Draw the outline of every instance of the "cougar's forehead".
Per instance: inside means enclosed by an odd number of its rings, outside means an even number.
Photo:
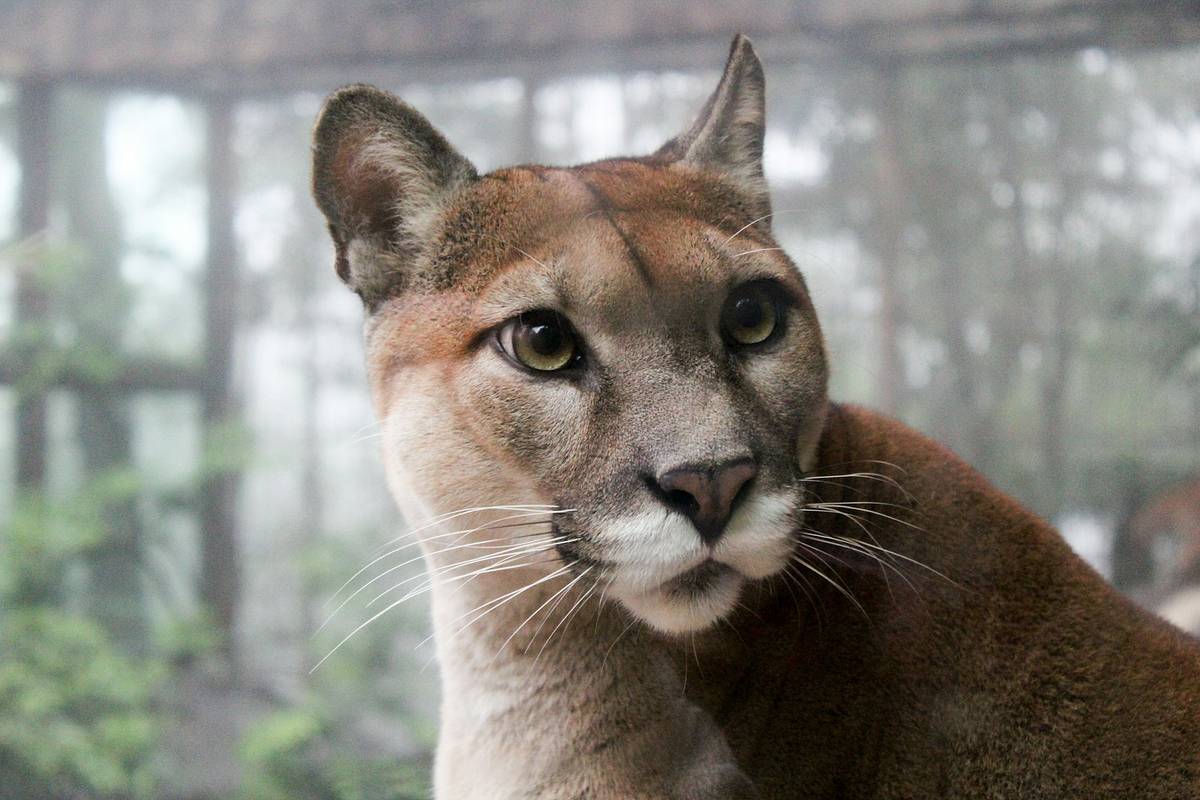
[[[481,333],[520,311],[544,306],[565,312],[580,326],[593,319],[612,333],[624,329],[646,334],[667,324],[701,323],[736,282],[770,276],[803,294],[803,281],[785,258],[739,258],[742,254],[773,249],[752,225],[751,209],[742,205],[737,193],[724,190],[720,183],[679,168],[632,161],[616,161],[569,169],[520,167],[491,173],[466,192],[451,213],[433,254],[407,292],[382,306],[371,323],[370,367],[375,376],[431,360],[451,360],[466,353]]]
[[[685,168],[627,159],[567,169],[520,167],[491,173],[469,190],[449,217],[432,264],[426,269],[423,282],[431,288],[460,288],[477,293],[515,265],[529,264],[531,253],[552,254],[556,248],[591,248],[592,263],[580,265],[574,273],[583,278],[599,267],[604,254],[625,258],[645,284],[703,281],[707,276],[696,271],[704,265],[694,247],[700,232],[736,234],[740,245],[762,244],[754,227],[743,227],[754,219],[752,209],[720,181]],[[616,276],[604,273],[599,279],[610,281]]]

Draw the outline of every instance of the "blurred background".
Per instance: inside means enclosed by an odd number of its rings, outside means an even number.
[[[404,527],[386,495],[363,371],[358,301],[334,278],[331,248],[308,194],[308,133],[324,92],[363,79],[395,91],[424,112],[483,170],[522,160],[557,164],[650,151],[686,124],[715,84],[733,31],[748,32],[767,66],[769,105],[765,168],[773,189],[775,232],[808,278],[829,339],[835,396],[888,411],[952,446],[1003,488],[1060,526],[1075,548],[1136,601],[1200,632],[1200,5],[1175,0],[824,0],[491,2],[12,0],[0,3],[0,680],[0,798],[336,799],[426,797],[438,684],[422,596],[387,613],[310,674],[313,664],[377,610],[356,597],[324,628],[336,590]]]

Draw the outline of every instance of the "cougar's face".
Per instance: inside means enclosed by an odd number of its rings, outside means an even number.
[[[786,568],[799,511],[798,474],[813,457],[825,410],[826,367],[820,333],[804,281],[771,237],[769,205],[762,167],[765,97],[762,67],[747,39],[737,36],[720,82],[692,126],[647,158],[614,160],[568,169],[521,167],[481,176],[414,108],[371,86],[350,86],[329,97],[314,132],[314,193],[335,243],[337,273],[367,305],[370,379],[383,426],[389,481],[402,507],[415,518],[486,506],[553,505],[549,560],[540,565],[589,575],[637,616],[665,631],[690,631],[710,625],[733,607],[744,584]],[[427,538],[425,551],[436,560],[440,545]]]
[[[552,516],[559,562],[608,583],[608,595],[660,630],[689,631],[710,625],[733,607],[744,584],[785,568],[799,514],[798,474],[812,457],[824,410],[826,369],[819,329],[803,279],[768,234],[720,203],[680,201],[710,191],[693,175],[634,162],[610,162],[578,170],[512,170],[483,178],[460,200],[442,241],[442,268],[429,271],[421,283],[378,307],[369,326],[372,383],[386,426],[386,446],[394,487],[432,513],[494,504],[543,503],[571,511]]]

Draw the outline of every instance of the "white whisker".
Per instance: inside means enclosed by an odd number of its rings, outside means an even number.
[[[607,650],[603,659],[602,660],[602,666],[606,663],[613,650],[621,639],[638,621],[636,617],[632,617],[630,621],[625,627],[614,639]]]
[[[806,511],[811,511],[819,513],[834,514],[844,517],[860,528],[866,536],[873,536],[863,521],[847,512],[839,509],[818,507],[813,505],[805,505],[801,508]]]
[[[406,596],[389,604],[355,628],[341,640],[323,657],[316,663],[308,674],[312,674],[356,635],[372,623],[388,612],[402,604],[408,598]],[[521,588],[480,606],[482,608],[498,602],[502,604],[523,592],[562,573],[564,567]],[[455,634],[455,636],[479,618],[485,616],[487,612],[472,620]],[[417,644],[418,649],[433,637],[428,637]],[[493,606],[487,610],[492,610],[497,606]]]
[[[456,562],[433,572],[415,576],[404,580],[384,590],[366,604],[364,608],[370,608],[383,597],[399,588],[404,584],[423,577],[428,579],[430,587],[437,582],[448,583],[468,579],[497,570],[492,568],[504,566],[520,556],[531,555],[549,551],[556,545],[577,541],[577,539],[553,539],[545,542],[531,543],[506,550]],[[487,567],[464,574],[450,574],[452,570],[467,566],[495,561]]]
[[[841,479],[848,480],[858,479],[875,481],[889,485],[903,494],[906,500],[913,503],[914,497],[898,481],[881,473],[867,472],[857,472],[827,475],[812,475],[801,478],[800,482],[828,483],[846,488],[846,484],[837,482]]]
[[[807,562],[802,558],[796,557],[792,559],[792,563],[807,569],[820,578],[828,583],[841,594],[849,600],[852,604],[856,606],[866,619],[870,619],[865,609],[857,599],[851,594],[847,588],[835,581],[831,577]],[[806,549],[811,549],[806,546]]]
[[[393,539],[378,546],[376,550],[385,549],[394,545],[406,538],[428,528],[468,514],[479,513],[490,511],[503,511],[526,512],[531,516],[538,514],[546,514],[550,515],[568,513],[575,509],[560,509],[556,506],[550,505],[532,505],[528,506],[520,505],[513,505],[509,506],[485,506],[463,509],[435,517],[419,527],[410,530]],[[517,515],[510,518],[519,518]]]
[[[857,512],[878,516],[918,531],[925,531],[921,527],[889,514],[865,507],[866,503],[812,503],[803,505],[804,509],[840,511],[847,514],[846,508],[853,507]],[[892,505],[898,507],[902,507],[895,504],[885,504],[881,505]]]
[[[513,245],[512,245],[515,250],[545,269],[550,269],[546,264],[522,249]]]
[[[791,213],[798,213],[804,209],[782,209],[774,211],[759,217],[746,224],[740,228],[725,240],[724,244],[727,244],[746,230],[750,228],[759,222],[766,220],[778,214]]]
[[[751,254],[774,251],[781,251],[785,248],[779,247],[766,247],[762,248],[757,248],[741,252],[731,257],[736,258]]]
[[[552,601],[566,592],[587,574],[593,568],[589,566],[583,571],[541,604],[512,631],[498,649],[489,662],[489,666],[496,660],[507,645],[531,619]],[[573,567],[579,562],[573,562],[565,566]]]
[[[918,560],[899,552],[884,547],[876,543],[871,543],[823,534],[803,528],[800,532],[805,537],[825,540],[831,543],[851,543],[860,547],[877,551],[891,557],[905,561],[930,572],[934,575],[956,586],[958,585],[955,581],[936,569]]]
[[[915,587],[901,571],[892,563],[884,560],[881,556],[863,547],[855,546],[858,542],[854,540],[837,537],[824,537],[802,529],[800,536],[811,541],[816,541],[835,546],[864,556],[873,560],[880,565],[883,579],[890,598],[894,604],[896,600],[887,571],[889,567],[894,571],[915,591]],[[831,553],[826,553],[830,557],[849,568],[852,566]],[[820,548],[808,544],[805,549],[815,552],[822,552]]]
[[[423,553],[393,566],[376,575],[346,597],[342,601],[327,617],[314,633],[318,633],[350,602],[369,587],[388,575],[425,558]],[[453,545],[439,548],[438,553],[448,552],[460,549],[479,548],[488,549],[486,546],[501,542],[508,542],[513,536],[507,537]],[[394,549],[376,558],[354,576],[355,577],[381,560],[418,544],[420,542]],[[516,547],[528,546],[530,542],[522,542],[515,544],[508,544],[500,550]],[[427,541],[461,533],[461,531],[454,531],[440,536],[430,537]],[[485,526],[468,530],[464,535],[482,530],[491,529]],[[543,531],[534,535],[544,535]],[[490,554],[494,557],[499,554]],[[524,523],[528,524],[539,524],[537,523]],[[368,603],[368,607],[372,604]]]
[[[557,557],[540,561],[521,562],[516,564],[509,563],[518,556],[513,555],[507,557],[501,562],[476,569],[462,575],[457,575],[441,580],[430,580],[412,589],[402,597],[400,601],[406,601],[427,592],[440,583],[451,583],[459,581],[464,585],[480,576],[552,564],[557,562]]]
[[[531,645],[536,642],[538,637],[546,624],[556,611],[563,598],[568,595],[564,592],[559,592],[554,603],[549,609],[544,617],[530,638]],[[596,579],[592,578],[592,587],[594,587],[596,583]],[[589,570],[593,569],[590,565],[588,569]],[[545,646],[543,642],[543,651]],[[525,652],[528,653],[528,647]],[[582,594],[586,595],[587,591]],[[535,664],[537,659],[535,658]],[[569,614],[570,609],[568,609]]]
[[[569,570],[569,566],[564,566],[532,582],[482,604],[473,610],[461,615],[450,623],[452,625],[469,615],[476,612],[480,612],[457,630],[446,639],[447,643],[452,641],[476,622],[501,606],[506,604],[520,595],[547,581],[560,576]],[[428,641],[432,637],[428,637],[417,646]]]
[[[599,582],[593,579],[592,585],[585,591],[580,596],[564,615],[559,622],[547,637],[534,660],[536,663],[557,632],[561,629],[565,631],[564,624],[569,624],[568,621],[576,611],[577,608],[581,608],[588,598],[594,591]],[[536,641],[536,632],[534,638]]]
[[[480,508],[466,509],[437,517],[382,546],[388,547],[399,542],[407,536],[412,535],[435,525],[449,521],[465,514],[488,510],[516,510],[524,512],[507,516],[474,528],[457,530],[431,537],[426,537],[425,542],[460,534],[465,536],[509,519],[519,519],[558,512],[536,510],[532,511],[517,507],[482,507]],[[326,608],[333,604],[341,594],[353,581],[380,561],[398,553],[409,547],[420,545],[419,541],[382,553],[362,567],[341,585],[325,603]]]

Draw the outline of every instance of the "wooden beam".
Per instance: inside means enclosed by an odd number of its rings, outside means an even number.
[[[32,384],[32,392],[44,392],[55,389],[74,391],[87,391],[104,390],[112,394],[131,395],[141,393],[168,392],[199,393],[204,382],[204,372],[193,366],[165,359],[150,357],[132,357],[125,359],[114,373],[98,372],[80,364],[68,363],[48,375],[36,374],[36,366],[17,352],[0,353],[0,385],[10,385],[21,389]]]
[[[204,283],[205,369],[201,390],[206,455],[211,458],[222,443],[221,430],[237,421],[237,409],[232,392],[233,347],[240,297],[234,225],[237,174],[233,144],[236,103],[230,96],[214,95],[206,100],[207,160],[205,171],[208,201],[207,216],[207,270]],[[236,666],[236,627],[241,587],[237,521],[239,477],[236,471],[224,469],[207,474],[201,489],[201,558],[200,597],[224,636],[223,647],[231,665]]]
[[[17,155],[21,178],[18,200],[18,239],[35,237],[46,229],[49,214],[54,96],[53,84],[26,80],[17,86]],[[17,441],[17,486],[22,489],[39,489],[45,479],[47,440],[46,433],[47,401],[44,387],[18,394],[16,413]],[[15,320],[17,331],[29,340],[26,357],[46,332],[42,329],[48,309],[48,296],[41,285],[35,256],[19,266],[15,296]]]
[[[302,0],[248,4],[241,0],[199,0],[189,4],[151,3],[144,0],[43,0],[33,3],[0,3],[0,76],[39,76],[109,86],[151,88],[180,92],[320,90],[360,79],[391,85],[537,73],[548,76],[643,69],[715,69],[734,31],[751,35],[765,60],[867,63],[992,58],[1067,51],[1087,47],[1150,48],[1200,44],[1200,4],[1193,0],[1039,0],[1022,2],[967,2],[963,0],[893,0],[889,2],[750,0],[735,4],[712,0],[619,0],[581,6],[573,14],[545,14],[532,0],[493,0],[489,3],[445,4],[378,3],[373,0]]]

